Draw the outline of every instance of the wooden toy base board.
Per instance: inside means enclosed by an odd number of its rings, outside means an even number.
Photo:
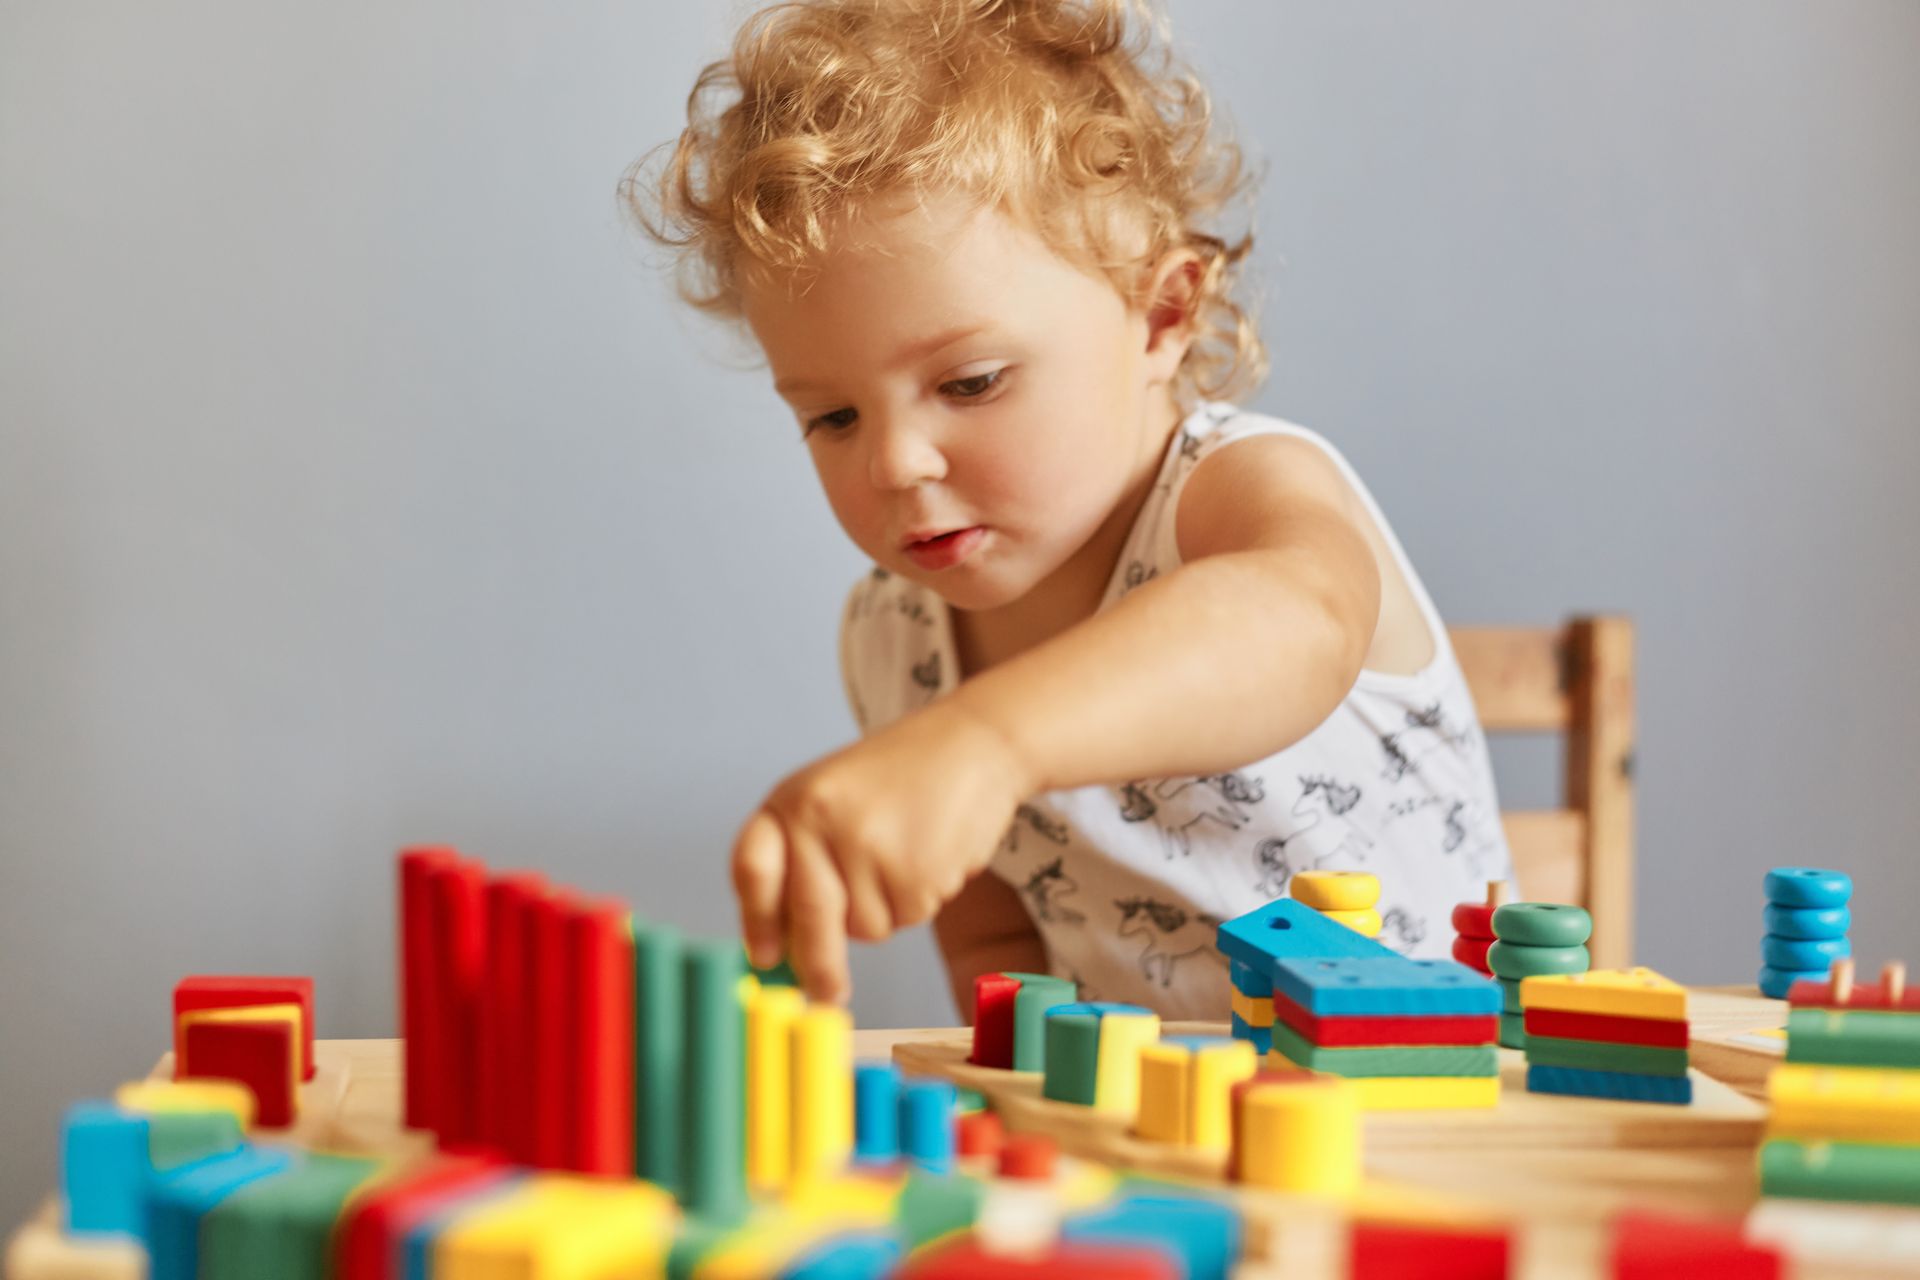
[[[1697,1071],[1692,1072],[1696,1101],[1688,1107],[1535,1094],[1526,1090],[1524,1055],[1502,1049],[1501,1098],[1498,1107],[1466,1110],[1373,1112],[1367,1115],[1365,1141],[1370,1166],[1376,1154],[1427,1148],[1582,1149],[1730,1148],[1739,1150],[1750,1160],[1765,1121],[1763,1107]],[[894,1058],[906,1073],[941,1076],[990,1097],[1011,1128],[1047,1133],[1073,1154],[1144,1170],[1200,1178],[1219,1178],[1224,1168],[1225,1152],[1206,1152],[1138,1139],[1119,1118],[1041,1097],[1039,1076],[969,1064],[970,1033],[959,1029],[895,1045]],[[1222,1034],[1218,1024],[1170,1023],[1168,1034]]]

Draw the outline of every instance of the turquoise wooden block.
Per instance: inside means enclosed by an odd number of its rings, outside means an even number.
[[[201,1220],[232,1193],[256,1180],[285,1172],[293,1164],[293,1154],[283,1149],[252,1146],[192,1163],[155,1177],[149,1197],[146,1234],[150,1259],[148,1280],[196,1280],[200,1273],[199,1247]]]
[[[1845,937],[1849,931],[1851,923],[1850,909],[1844,906],[1829,908],[1795,908],[1768,903],[1763,910],[1763,929],[1766,934],[1793,939],[1820,939]]]
[[[1326,917],[1318,911],[1290,899],[1279,899],[1217,926],[1216,946],[1231,961],[1237,961],[1259,972],[1269,972],[1272,962],[1289,957],[1399,957],[1390,948]]]
[[[62,1129],[62,1188],[67,1212],[66,1229],[75,1234],[111,1232],[140,1236],[144,1233],[144,1200],[151,1172],[148,1117],[105,1102],[82,1102],[68,1109]]]
[[[1762,938],[1761,952],[1764,965],[1779,970],[1814,970],[1826,974],[1834,961],[1847,958],[1851,955],[1851,944],[1847,938],[1796,939],[1767,935]]]
[[[1769,871],[1763,880],[1763,893],[1768,902],[1783,906],[1801,908],[1832,908],[1846,905],[1852,893],[1852,882],[1845,873],[1831,870],[1800,867],[1783,867]]]
[[[1095,1208],[1070,1215],[1060,1228],[1063,1240],[1158,1248],[1172,1255],[1180,1264],[1178,1273],[1192,1280],[1228,1280],[1240,1256],[1242,1239],[1239,1215],[1231,1206],[1199,1195],[1181,1195],[1170,1191],[1122,1195]]]
[[[1391,952],[1386,957],[1352,957],[1321,959],[1289,959],[1277,961],[1273,968],[1275,989],[1314,1015],[1489,1015],[1501,1012],[1502,998],[1499,984],[1451,960],[1410,960]]]

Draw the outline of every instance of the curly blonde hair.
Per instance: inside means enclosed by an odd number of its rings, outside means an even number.
[[[952,190],[1014,214],[1068,262],[1106,277],[1130,307],[1144,308],[1151,267],[1169,250],[1190,249],[1202,267],[1191,311],[1194,337],[1176,378],[1176,400],[1237,397],[1262,383],[1269,365],[1254,319],[1233,295],[1252,244],[1251,229],[1233,243],[1200,227],[1254,187],[1238,144],[1216,136],[1214,111],[1203,84],[1166,46],[1169,28],[1148,0],[796,0],[762,9],[743,23],[729,56],[705,66],[687,100],[688,127],[632,164],[619,187],[627,208],[652,240],[674,251],[677,292],[690,306],[744,329],[741,284],[765,267],[804,276],[826,249],[829,218],[889,193]]]

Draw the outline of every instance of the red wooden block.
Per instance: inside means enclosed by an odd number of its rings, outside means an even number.
[[[479,1054],[479,1013],[486,945],[484,896],[486,872],[479,862],[468,861],[432,869],[427,879],[436,959],[435,970],[443,1021],[442,1057],[434,1086],[441,1094],[435,1131],[443,1144],[475,1144],[479,1136],[478,1058]]]
[[[1182,1271],[1170,1254],[1150,1247],[1137,1248],[1064,1242],[1054,1244],[1044,1254],[999,1255],[987,1252],[970,1236],[951,1245],[917,1254],[896,1274],[899,1280],[1178,1280]]]
[[[1455,938],[1451,946],[1451,953],[1454,960],[1483,974],[1491,976],[1491,971],[1487,961],[1487,954],[1494,939],[1471,937],[1462,935]]]
[[[493,878],[486,887],[487,947],[479,1038],[480,1139],[517,1162],[531,1163],[532,1137],[534,1014],[532,983],[532,903],[546,894],[545,880],[535,873],[519,873]]]
[[[377,1184],[349,1200],[333,1234],[333,1260],[335,1280],[404,1280],[394,1266],[403,1237],[430,1213],[497,1186],[508,1172],[493,1156],[447,1155],[431,1159],[392,1180]]]
[[[1021,985],[1020,980],[1002,973],[985,973],[976,976],[974,987],[974,1007],[973,1046],[969,1061],[976,1065],[1010,1069],[1013,1062],[1014,1018],[1016,998]]]
[[[1032,1133],[1017,1133],[1007,1136],[999,1154],[998,1171],[1000,1177],[1021,1180],[1048,1181],[1053,1175],[1058,1149],[1054,1140],[1044,1135]]]
[[[964,1157],[994,1158],[1000,1154],[1006,1139],[1004,1124],[997,1114],[986,1110],[959,1115],[956,1125],[958,1154]]]
[[[1316,1045],[1324,1047],[1407,1045],[1473,1045],[1493,1043],[1498,1039],[1498,1019],[1496,1015],[1396,1016],[1316,1016],[1276,990],[1272,998],[1275,1018]]]
[[[1687,1048],[1689,1043],[1689,1021],[1682,1019],[1652,1019],[1532,1008],[1524,1010],[1524,1029],[1527,1033],[1541,1036],[1669,1048]]]
[[[437,1130],[443,1091],[439,1083],[446,1054],[447,1024],[446,1007],[440,997],[439,950],[435,943],[429,884],[431,873],[459,862],[457,851],[442,847],[418,847],[401,851],[398,862],[400,984],[399,999],[404,1061],[404,1124],[412,1128]]]
[[[192,1075],[182,1078],[230,1080],[246,1086],[256,1097],[255,1123],[268,1128],[288,1127],[296,1117],[299,1047],[294,1029],[284,1021],[274,1022],[204,1022],[185,1027],[182,1039],[187,1062],[191,1063]]]
[[[576,1038],[572,1030],[573,1002],[569,995],[571,982],[567,922],[576,900],[562,890],[534,901],[531,910],[533,1017],[535,1031],[532,1055],[533,1080],[531,1164],[544,1169],[571,1168],[574,1092],[578,1076],[574,1056]]]
[[[1616,1280],[1669,1280],[1673,1277],[1710,1277],[1714,1280],[1778,1280],[1784,1273],[1783,1259],[1776,1250],[1744,1240],[1738,1220],[1723,1223],[1683,1219],[1641,1211],[1626,1211],[1614,1220],[1609,1274]]]
[[[573,1116],[572,1166],[582,1172],[630,1177],[634,1170],[633,1127],[633,955],[627,908],[619,902],[597,901],[583,905],[567,918],[575,1006],[571,1021],[576,1038],[574,1056],[577,1072],[577,1106]]]
[[[1479,1230],[1450,1229],[1418,1224],[1355,1221],[1350,1229],[1349,1274],[1352,1280],[1398,1280],[1416,1275],[1423,1280],[1503,1280],[1508,1274],[1510,1251],[1509,1233],[1503,1228]]]
[[[1920,988],[1902,984],[1898,1000],[1891,999],[1884,983],[1855,982],[1846,1003],[1836,1002],[1833,997],[1831,979],[1797,981],[1790,989],[1788,999],[1790,1006],[1797,1007],[1920,1013]]]
[[[233,976],[195,975],[184,978],[175,986],[173,994],[174,1048],[176,1072],[185,1058],[180,1019],[181,1013],[210,1009],[246,1007],[270,1004],[296,1004],[301,1008],[303,1042],[300,1047],[300,1071],[302,1080],[311,1080],[315,1074],[313,1047],[314,1033],[314,981],[310,977]]]
[[[1452,909],[1451,920],[1452,926],[1457,936],[1476,939],[1494,940],[1496,936],[1492,926],[1492,916],[1498,904],[1483,902],[1461,902]]]

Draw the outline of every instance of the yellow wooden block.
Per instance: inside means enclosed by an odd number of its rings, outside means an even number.
[[[666,1192],[646,1183],[543,1174],[464,1215],[442,1231],[433,1248],[434,1280],[647,1280],[663,1276],[674,1227],[675,1207]]]
[[[1263,1028],[1272,1026],[1274,1021],[1273,1002],[1271,997],[1253,997],[1233,988],[1230,996],[1232,1011],[1251,1027]]]
[[[1389,1110],[1427,1110],[1484,1108],[1497,1106],[1500,1095],[1500,1081],[1497,1076],[1479,1077],[1347,1077],[1347,1082],[1354,1086],[1363,1108],[1370,1111]]]
[[[1359,1185],[1361,1172],[1360,1100],[1350,1081],[1330,1076],[1304,1082],[1258,1086],[1248,1089],[1240,1099],[1239,1140],[1235,1162],[1239,1179],[1244,1183],[1295,1194],[1341,1197],[1352,1195]]]
[[[1250,1042],[1243,1040],[1207,1045],[1196,1050],[1192,1066],[1187,1141],[1194,1147],[1224,1151],[1231,1142],[1231,1092],[1233,1085],[1254,1075],[1259,1067],[1259,1055]]]
[[[1625,970],[1594,970],[1585,973],[1528,977],[1521,981],[1520,997],[1523,1007],[1652,1019],[1681,1020],[1687,1017],[1687,989],[1650,969],[1638,967]]]
[[[1324,913],[1363,911],[1376,907],[1382,894],[1378,877],[1365,871],[1309,870],[1297,873],[1289,882],[1289,893],[1294,900]]]
[[[1354,910],[1321,912],[1328,918],[1368,937],[1377,937],[1383,926],[1383,920],[1376,908]]]
[[[804,1006],[804,995],[795,988],[782,986],[760,987],[758,982],[748,994],[745,1010],[746,1042],[746,1077],[745,1092],[746,1166],[749,1185],[757,1191],[772,1192],[784,1187],[791,1176],[793,1124],[792,1029]]]
[[[829,1005],[813,1005],[802,1011],[791,1027],[792,1088],[791,1092],[793,1180],[798,1184],[840,1174],[851,1157],[854,1138],[852,1063],[852,1019],[847,1009]]]
[[[1134,1131],[1141,1139],[1185,1146],[1190,1142],[1191,1084],[1194,1055],[1187,1045],[1162,1041],[1145,1047],[1140,1054],[1140,1095]]]
[[[1772,1108],[1767,1129],[1771,1136],[1889,1144],[1920,1144],[1920,1071],[1888,1068],[1845,1067],[1790,1063],[1775,1066],[1767,1087]]]
[[[1098,1055],[1096,1063],[1094,1109],[1122,1116],[1131,1122],[1139,1110],[1140,1058],[1143,1049],[1159,1040],[1160,1020],[1157,1014],[1108,1012],[1100,1018]]]
[[[146,1080],[124,1084],[115,1092],[114,1102],[126,1110],[149,1113],[164,1112],[224,1111],[233,1115],[243,1131],[251,1128],[254,1120],[256,1100],[251,1089],[235,1081],[208,1079],[192,1079],[175,1081]]]

